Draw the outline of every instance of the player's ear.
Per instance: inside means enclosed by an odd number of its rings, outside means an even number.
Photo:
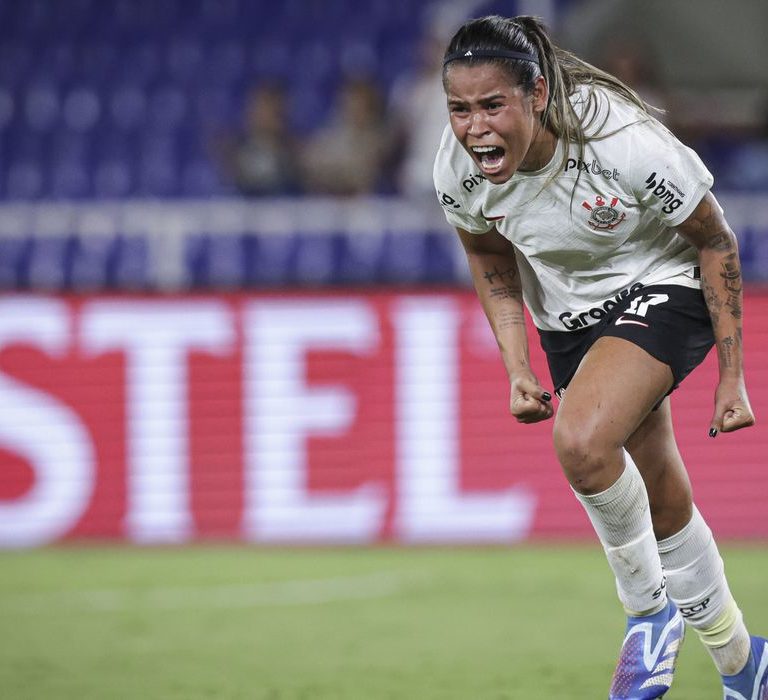
[[[546,81],[543,76],[540,76],[535,79],[534,87],[531,93],[532,103],[532,109],[535,114],[540,114],[544,112],[546,108],[548,100],[548,87]]]

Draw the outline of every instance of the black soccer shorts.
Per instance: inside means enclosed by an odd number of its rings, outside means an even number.
[[[639,346],[656,359],[670,367],[674,381],[669,393],[674,390],[691,371],[702,362],[714,344],[714,336],[709,312],[700,290],[678,285],[651,285],[639,289],[629,295],[594,326],[572,331],[539,331],[541,344],[546,354],[555,392],[559,395],[566,388],[585,354],[596,340],[604,335],[623,338]]]

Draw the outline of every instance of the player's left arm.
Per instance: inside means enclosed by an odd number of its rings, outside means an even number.
[[[743,367],[742,336],[742,279],[737,240],[713,194],[708,192],[687,220],[677,227],[678,232],[697,249],[700,263],[702,291],[712,320],[718,356],[720,378],[715,397],[715,407],[709,434],[714,437],[718,431],[729,432],[753,425],[755,421],[745,387]]]

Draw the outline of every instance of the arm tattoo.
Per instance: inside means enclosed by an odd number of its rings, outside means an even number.
[[[522,309],[522,289],[518,277],[517,264],[509,265],[504,264],[500,265],[494,264],[492,269],[488,269],[483,273],[483,277],[491,288],[483,292],[487,299],[497,302],[514,301],[521,305],[518,309],[516,304],[512,308],[503,303],[492,310],[488,309],[489,318],[496,332],[520,326],[525,327],[525,318]]]
[[[733,347],[736,342],[732,336],[727,336],[722,340],[717,349],[723,367],[729,369],[733,367]]]
[[[717,291],[710,285],[702,285],[707,303],[713,315],[713,319],[716,323],[723,304],[728,307],[733,318],[740,319],[742,315],[741,300],[742,286],[740,269],[734,236],[712,204],[705,201],[706,205],[700,214],[687,222],[688,233],[695,236],[704,237],[703,248],[719,253],[724,254],[721,264],[720,276],[723,281],[723,289],[725,293],[725,302],[719,300]]]
[[[724,219],[714,197],[708,193],[694,213],[681,227],[681,234],[698,249],[701,266],[701,288],[712,322],[715,334],[720,370],[733,371],[741,368],[742,331],[741,327],[742,309],[742,279],[739,260],[737,239]]]
[[[732,253],[725,258],[721,264],[722,270],[720,274],[727,297],[725,305],[729,307],[732,317],[736,319],[741,319],[742,315],[742,310],[741,297],[742,289],[741,274],[736,253]]]
[[[734,247],[731,235],[727,232],[720,231],[716,231],[706,240],[706,247],[719,252],[728,252],[732,251]]]
[[[489,295],[491,298],[498,299],[507,299],[522,300],[521,288],[509,285],[507,286],[491,288]]]
[[[685,232],[694,239],[704,240],[698,246],[721,252],[731,252],[734,248],[734,242],[731,232],[724,226],[719,213],[711,203],[705,200],[702,207],[703,211],[695,212],[693,217],[685,222]]]
[[[521,287],[517,281],[518,273],[516,265],[509,266],[505,269],[499,269],[499,265],[494,265],[492,270],[486,271],[483,276],[491,287],[489,294],[490,298],[500,300],[510,299],[518,301],[522,299]]]
[[[718,296],[717,292],[706,279],[702,278],[702,291],[714,326],[718,325],[720,313],[722,308],[722,303]]]
[[[498,314],[496,318],[496,326],[497,330],[502,330],[511,328],[517,326],[525,326],[525,319],[523,311],[505,311]]]
[[[515,280],[518,274],[516,266],[511,266],[504,270],[499,270],[498,266],[495,264],[492,271],[486,271],[483,276],[487,280],[489,284],[493,284],[495,279],[499,282],[503,282],[505,280],[511,282]]]

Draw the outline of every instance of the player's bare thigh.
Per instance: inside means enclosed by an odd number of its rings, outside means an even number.
[[[614,482],[622,472],[624,464],[622,448],[669,389],[674,380],[670,368],[633,343],[620,338],[605,336],[596,341],[585,356],[568,386],[558,411],[554,427],[554,443],[562,466],[572,486],[581,493],[596,493],[604,490]]]

